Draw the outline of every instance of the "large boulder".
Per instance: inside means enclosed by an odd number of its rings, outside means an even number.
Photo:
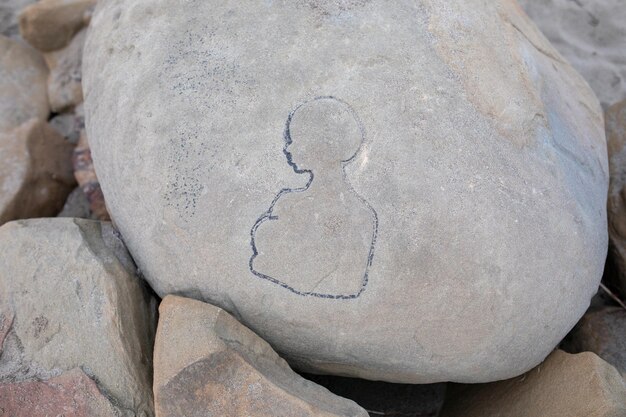
[[[159,296],[174,293],[204,300],[228,310],[302,370],[398,382],[421,383],[449,380],[475,382],[502,379],[523,373],[544,359],[583,314],[599,283],[607,248],[605,200],[608,181],[605,138],[600,107],[590,88],[550,45],[514,1],[441,0],[401,1],[214,2],[192,1],[181,4],[163,0],[101,0],[93,17],[83,63],[86,122],[95,165],[109,209],[137,263]]]
[[[0,228],[0,358],[0,406],[7,415],[26,416],[66,415],[80,417],[85,416],[148,417],[153,415],[151,376],[152,349],[156,324],[156,301],[136,274],[134,265],[117,234],[110,224],[76,219],[33,219],[8,223]]]
[[[626,415],[626,382],[620,375],[617,370],[594,354],[589,352],[573,355],[557,350],[547,358],[545,362],[522,377],[488,384],[460,385],[449,388],[442,412],[441,417],[575,417],[622,417]]]
[[[607,106],[626,98],[626,24],[626,10],[623,0],[518,0],[520,4],[554,46],[587,80],[603,104]]]
[[[157,417],[206,416],[236,417],[240,416],[257,417],[285,416],[318,417],[367,417],[367,412],[352,401],[334,395],[326,389],[299,376],[272,350],[271,346],[220,308],[194,300],[168,295],[159,306],[159,323],[155,344],[154,362],[155,366],[154,379],[155,410]]]
[[[47,119],[50,110],[47,97],[47,83],[48,69],[44,60],[40,53],[23,42],[0,35],[0,132],[5,132],[19,126],[32,118]]]

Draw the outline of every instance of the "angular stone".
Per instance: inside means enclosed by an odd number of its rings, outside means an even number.
[[[71,159],[73,150],[73,146],[65,140],[45,122],[32,119],[19,127],[7,133],[0,133],[0,225],[8,221],[23,218],[54,216],[60,211],[67,197],[76,184],[73,176]]]
[[[83,96],[81,83],[82,79],[82,58],[84,43],[86,35],[86,29],[83,29],[75,35],[68,45],[62,49],[52,52],[46,53],[44,57],[50,71],[48,82],[48,97],[51,110],[55,112],[59,112],[75,106],[83,102]]]
[[[268,344],[221,309],[198,301],[168,295],[159,306],[159,322],[155,345],[154,368],[154,389],[156,417],[198,416],[248,416],[252,417],[267,416],[368,416],[367,412],[351,401],[336,396],[324,388],[304,379],[291,370],[285,361],[278,356]]]
[[[554,46],[585,78],[605,107],[626,98],[626,46],[626,9],[622,0],[518,0],[520,4]]]
[[[41,120],[46,120],[49,113],[49,107],[47,97],[47,80],[48,70],[43,58],[40,53],[23,42],[5,37],[0,34],[0,133],[14,129],[32,118],[37,118]]]
[[[573,355],[557,350],[547,358],[545,362],[522,377],[504,381],[481,385],[449,387],[441,417],[565,417],[623,417],[626,413],[626,382],[614,368],[594,354],[589,352]]]
[[[69,44],[71,40],[80,29],[88,24],[93,9],[97,1],[93,0],[42,0],[25,8],[20,15],[19,23],[21,36],[33,46],[43,52],[48,52],[62,48]]]
[[[611,265],[615,266],[611,278],[615,279],[617,285],[621,287],[622,294],[626,296],[626,99],[610,107],[605,113],[605,122],[609,160],[610,182],[607,202],[610,249],[609,254]]]
[[[82,103],[69,112],[57,115],[49,121],[50,125],[54,128],[67,140],[73,144],[77,144],[81,134],[84,129],[84,113]]]
[[[476,382],[513,378],[541,362],[584,314],[601,278],[607,247],[606,200],[608,174],[604,128],[600,105],[587,84],[545,39],[514,1],[426,0],[418,2],[356,1],[258,2],[253,5],[239,1],[175,3],[164,0],[136,0],[131,3],[102,0],[93,17],[86,43],[83,70],[87,131],[95,165],[107,205],[143,273],[159,295],[174,293],[200,299],[224,308],[267,341],[299,370],[394,382],[419,383],[446,381]]]
[[[601,358],[616,368],[622,375],[626,376],[626,310],[619,307],[607,307],[601,309],[588,312],[583,317],[561,346],[565,350],[569,352],[576,353],[588,351],[593,352]]]
[[[0,409],[4,415],[15,417],[46,417],[53,416],[76,417],[119,417],[120,415],[105,396],[100,393],[95,382],[79,369],[75,369],[45,381],[26,381],[14,383],[0,383]]]
[[[83,218],[97,220],[97,217],[90,211],[89,202],[86,195],[80,187],[76,187],[69,195],[61,211],[57,216],[58,217]]]
[[[136,275],[133,263],[111,224],[75,219],[32,219],[8,223],[0,228],[0,311],[4,317],[13,316],[12,324],[4,340],[0,357],[0,384],[10,384],[23,382],[46,381],[44,385],[31,384],[29,389],[51,389],[60,381],[51,379],[79,367],[97,383],[100,390],[123,416],[152,416],[151,368],[152,350],[156,321],[156,302]],[[21,388],[4,386],[9,393]],[[71,394],[72,378],[69,389],[59,399]],[[82,394],[92,395],[96,391],[89,389]]]

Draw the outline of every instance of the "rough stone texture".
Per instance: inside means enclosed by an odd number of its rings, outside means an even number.
[[[89,205],[89,201],[83,191],[80,187],[76,187],[69,195],[61,211],[56,217],[84,218],[97,220],[97,218],[91,211]]]
[[[584,313],[599,283],[607,250],[606,201],[608,174],[603,121],[599,103],[586,83],[552,47],[513,1],[444,0],[386,1],[220,2],[191,1],[182,5],[164,0],[101,0],[92,20],[85,50],[83,70],[87,132],[107,206],[145,276],[159,295],[174,293],[208,301],[231,312],[300,369],[395,382],[423,383],[449,380],[475,382],[502,379],[523,373],[543,360]]]
[[[45,122],[33,118],[19,127],[7,133],[0,133],[0,225],[14,219],[37,217],[54,216],[60,211],[67,197],[76,185],[73,175],[71,159],[74,146],[69,143]]]
[[[74,151],[72,160],[74,168],[74,175],[78,183],[89,203],[90,210],[98,220],[106,220],[110,219],[99,181],[96,174],[87,137],[84,130],[82,130],[79,141]]]
[[[34,117],[43,120],[47,119],[49,112],[46,83],[48,72],[46,65],[40,53],[23,42],[5,37],[0,34],[0,133],[15,128]]]
[[[54,128],[67,140],[73,144],[77,144],[84,128],[84,113],[83,106],[81,103],[69,112],[57,115],[50,120],[50,125]]]
[[[73,417],[118,417],[119,415],[106,397],[102,395],[93,381],[79,369],[75,369],[45,381],[27,381],[15,383],[0,383],[0,411],[5,415],[13,417],[48,417],[52,416]]]
[[[0,310],[5,317],[13,316],[12,324],[4,342],[0,360],[0,383],[9,384],[35,380],[47,380],[79,367],[97,383],[100,391],[109,398],[121,416],[145,417],[152,416],[151,369],[152,349],[156,320],[156,303],[134,272],[134,266],[119,237],[110,224],[76,219],[33,219],[8,223],[0,228]]]
[[[42,0],[25,8],[20,15],[19,22],[21,36],[33,46],[43,52],[48,52],[62,48],[69,44],[76,33],[89,23],[90,17],[97,0]]]
[[[441,417],[564,417],[623,417],[626,413],[626,382],[614,368],[594,354],[589,352],[573,355],[560,351],[555,351],[546,361],[522,377],[490,384],[467,386],[450,386]]]
[[[626,377],[626,310],[619,307],[608,307],[586,313],[560,347],[569,352],[576,353],[587,351],[593,352],[613,366]]]
[[[432,384],[396,384],[384,382],[324,375],[303,374],[305,378],[325,387],[335,394],[354,401],[367,410],[371,417],[381,416],[402,417],[437,417],[443,405],[446,383]]]
[[[278,356],[268,344],[220,308],[194,300],[168,295],[159,306],[159,322],[155,344],[154,377],[155,410],[157,417],[204,416],[236,417],[241,416],[257,417],[262,416],[367,416],[367,412],[351,401],[334,395],[324,388],[304,379],[291,370],[285,361]]]
[[[626,24],[626,10],[623,0],[518,0],[520,4],[559,52],[584,76],[604,105],[610,105],[626,98]]]
[[[610,182],[607,202],[610,248],[609,255],[612,268],[611,274],[617,285],[621,286],[622,294],[626,296],[626,99],[610,107],[605,113],[605,120],[609,161]]]
[[[19,36],[18,17],[21,10],[25,7],[37,1],[35,0],[0,0],[0,35],[3,35],[14,38]]]
[[[75,35],[71,41],[65,48],[52,52],[46,53],[44,57],[50,71],[48,82],[48,97],[51,110],[55,112],[59,112],[75,106],[79,104],[83,101],[83,96],[81,83],[82,77],[82,58],[83,50],[86,34],[86,29],[83,29]]]

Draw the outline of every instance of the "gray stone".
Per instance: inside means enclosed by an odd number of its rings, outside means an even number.
[[[110,211],[143,273],[160,296],[174,293],[204,300],[228,310],[301,370],[407,383],[498,380],[523,373],[543,360],[583,315],[599,283],[607,251],[606,192],[609,177],[601,109],[588,85],[558,54],[513,1],[425,0],[417,2],[349,1],[261,2],[257,3],[188,1],[182,5],[162,0],[102,0],[92,18],[83,65],[86,121],[95,166]]]
[[[67,140],[72,144],[76,145],[80,139],[81,133],[84,129],[84,114],[83,105],[81,104],[70,111],[66,113],[59,114],[52,118],[49,123],[56,130]]]
[[[518,0],[520,4],[554,46],[585,78],[597,95],[602,104],[606,106],[626,98],[626,26],[626,10],[623,0]]]
[[[0,384],[20,383],[24,381],[47,380],[79,367],[96,382],[99,388],[119,411],[120,416],[144,417],[153,415],[151,384],[152,347],[156,323],[156,302],[136,275],[134,265],[118,236],[110,224],[76,219],[33,219],[8,223],[0,228],[0,315],[5,317],[0,328]]]
[[[19,36],[18,16],[20,11],[25,7],[37,1],[38,0],[2,0],[0,3],[0,34],[3,35],[14,38]]]
[[[168,295],[159,306],[159,324],[156,337],[154,360],[155,367],[154,378],[155,408],[157,417],[201,416],[206,417],[271,417],[276,416],[367,417],[367,412],[352,401],[334,395],[326,389],[299,376],[273,350],[271,346],[220,308],[194,300]]]
[[[37,51],[22,41],[10,39],[0,34],[0,132],[5,132],[19,126],[32,118],[43,120],[47,119],[49,112],[46,83],[47,83],[48,70],[41,54]]]
[[[61,211],[56,217],[84,218],[87,219],[97,220],[96,216],[91,212],[88,198],[80,187],[76,187],[69,195]]]

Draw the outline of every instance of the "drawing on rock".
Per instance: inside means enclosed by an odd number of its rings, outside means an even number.
[[[299,106],[289,114],[284,131],[285,144],[283,150],[288,163],[297,174],[309,176],[307,182],[302,188],[282,188],[251,229],[252,255],[249,262],[250,271],[257,277],[278,285],[298,295],[334,299],[355,299],[362,294],[368,283],[368,275],[373,259],[378,227],[378,218],[375,210],[351,185],[344,168],[356,159],[365,142],[365,131],[354,110],[346,103],[334,97],[320,97]]]

